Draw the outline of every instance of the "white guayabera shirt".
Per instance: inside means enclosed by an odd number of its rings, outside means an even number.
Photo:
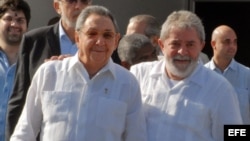
[[[11,138],[11,141],[35,141],[38,134],[40,131],[40,140],[43,141],[104,141],[146,141],[146,131],[145,120],[142,108],[139,84],[133,75],[123,68],[114,63],[111,59],[105,67],[103,68],[91,79],[82,64],[78,58],[78,53],[75,56],[66,58],[62,61],[51,61],[44,64],[39,68],[34,76],[27,95],[27,100],[20,118],[15,130]]]
[[[159,61],[142,63],[131,67],[130,70],[137,78],[141,86],[142,100],[143,100],[147,126],[148,141],[218,141],[222,141],[224,134],[223,130],[224,124],[242,124],[242,120],[240,114],[238,99],[232,87],[226,79],[212,71],[206,68],[200,63],[198,63],[196,68],[192,74],[187,78],[178,82],[172,86],[169,83],[169,79],[165,72],[165,60],[163,59]]]

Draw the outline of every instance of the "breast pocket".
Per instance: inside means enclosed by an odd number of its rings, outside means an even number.
[[[47,121],[52,121],[50,122],[57,121],[66,121],[70,110],[70,106],[71,96],[72,93],[68,92],[58,91],[45,91],[44,93],[43,91],[44,98],[43,96],[44,105],[43,103],[42,108],[44,115],[44,120]]]
[[[188,100],[183,103],[178,105],[182,105],[183,108],[178,110],[177,113],[178,113],[177,116],[179,116],[174,118],[176,118],[178,118],[177,123],[178,124],[181,126],[184,126],[189,128],[192,129],[200,128],[201,131],[202,129],[202,128],[207,126],[207,121],[209,121],[210,114],[209,109],[206,107],[207,106],[199,102],[188,101]],[[191,116],[185,116],[187,115],[193,115]],[[174,119],[173,117],[173,121]],[[197,126],[198,125],[200,126]]]
[[[103,128],[107,131],[110,131],[116,134],[122,134],[123,131],[125,127],[125,122],[127,110],[127,104],[116,100],[100,97],[98,101],[97,116],[96,121],[96,125]]]
[[[44,125],[43,131],[44,137],[51,137],[48,139],[49,138],[44,138],[44,140],[48,140],[55,141],[55,140],[60,141],[67,141],[72,140],[69,135],[75,130],[71,128],[75,125],[73,125],[72,118],[75,113],[74,112],[74,105],[73,107],[74,102],[72,101],[72,97],[75,93],[71,92],[57,91],[44,91],[42,100],[43,120],[45,127]]]

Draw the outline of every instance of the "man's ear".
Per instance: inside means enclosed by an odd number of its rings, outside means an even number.
[[[210,42],[212,49],[216,49],[215,48],[216,41],[211,40],[213,41]]]
[[[79,32],[77,31],[75,31],[75,42],[78,48],[78,45],[77,45],[79,42]]]
[[[154,46],[158,46],[160,44],[158,43],[159,37],[158,36],[154,36],[150,38],[152,39],[151,40]]]
[[[161,39],[158,39],[158,44],[162,52],[163,52],[164,47],[163,42]]]
[[[53,4],[53,6],[56,12],[60,15],[61,15],[61,11],[59,3],[59,1],[54,1]]]

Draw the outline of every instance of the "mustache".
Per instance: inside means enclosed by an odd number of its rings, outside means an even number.
[[[94,51],[101,52],[106,51],[106,48],[102,46],[94,46],[93,49]]]
[[[177,55],[173,57],[173,60],[179,60],[186,61],[190,61],[192,59],[188,56]]]

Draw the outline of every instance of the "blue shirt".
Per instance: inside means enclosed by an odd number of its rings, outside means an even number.
[[[16,66],[16,64],[14,64],[10,65],[8,59],[6,55],[3,51],[0,50],[0,141],[4,141],[5,139],[4,132],[5,134],[5,128],[6,114],[8,102],[10,96],[12,92],[13,83],[15,74]]]
[[[61,54],[69,54],[74,55],[77,51],[78,49],[75,43],[72,43],[72,42],[67,35],[62,27],[61,22],[60,20],[59,27],[59,36],[60,34],[59,38],[60,37],[59,41],[60,39],[60,44]]]
[[[239,63],[233,59],[229,65],[223,72],[218,68],[216,66],[212,60],[206,64],[205,63],[205,67],[209,68],[209,69],[213,70],[219,74],[223,75],[232,85],[237,93],[237,94],[239,101],[242,119],[243,119],[243,124],[250,124],[250,69],[247,67]]]

